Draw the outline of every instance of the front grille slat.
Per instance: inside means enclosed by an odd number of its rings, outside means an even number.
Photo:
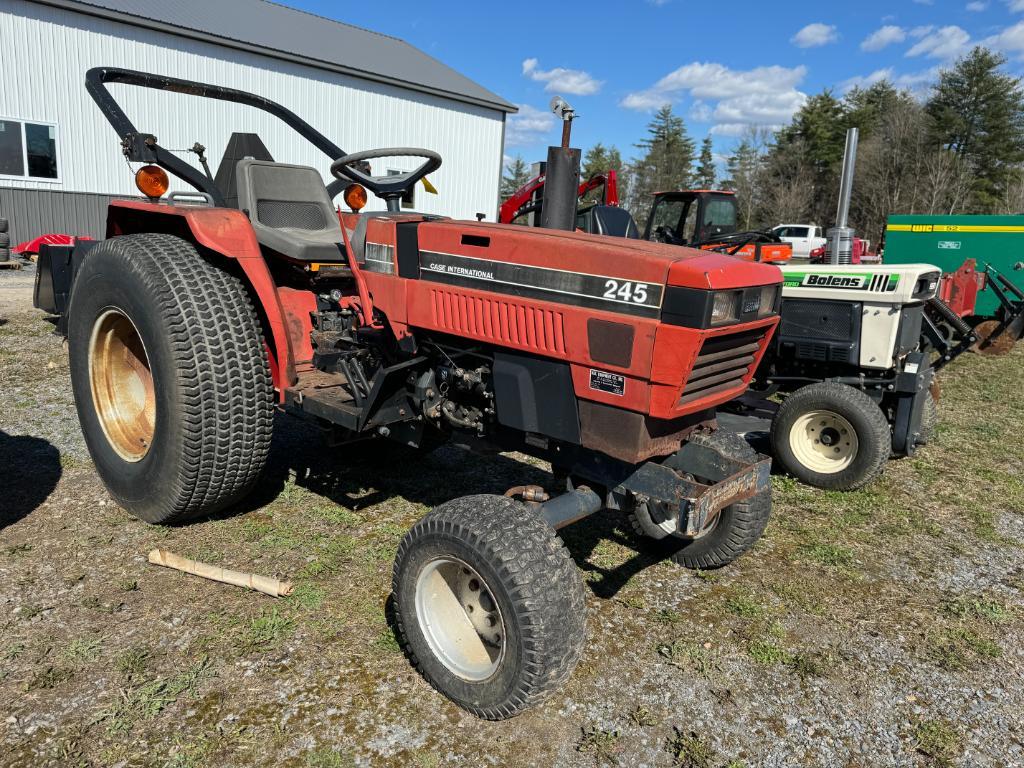
[[[704,342],[696,359],[679,401],[680,406],[697,400],[743,386],[761,347],[766,332],[764,328],[708,338]]]

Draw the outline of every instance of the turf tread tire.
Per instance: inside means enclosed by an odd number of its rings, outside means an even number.
[[[9,223],[8,219],[0,217],[0,233],[8,233],[9,229]]]
[[[75,286],[85,285],[98,270],[124,275],[125,282],[139,290],[146,311],[164,338],[142,340],[170,351],[166,375],[176,379],[174,399],[162,422],[158,404],[157,429],[167,429],[175,451],[167,456],[173,467],[158,476],[162,485],[130,500],[115,491],[109,475],[103,478],[115,499],[147,522],[170,524],[212,514],[240,500],[256,484],[270,451],[273,423],[273,389],[266,347],[253,305],[241,280],[203,259],[191,243],[168,234],[142,234],[113,238],[96,247],[83,263]],[[90,333],[97,303],[74,291],[70,308],[71,354],[73,384],[76,370],[84,367],[84,390],[80,374],[75,389],[76,402],[83,425],[88,421],[82,410],[93,412],[89,423],[96,423],[88,380],[88,342],[81,344],[81,332]],[[96,460],[94,442],[106,440],[104,433],[86,430],[87,441]],[[94,313],[84,317],[76,316],[85,303]],[[97,284],[102,291],[105,279],[100,274]]]
[[[686,568],[698,570],[713,570],[727,565],[751,549],[764,533],[771,515],[771,490],[767,489],[752,497],[730,505],[721,511],[715,528],[700,538],[685,540],[672,536],[660,541],[671,548],[669,558]],[[691,442],[713,448],[732,458],[752,463],[762,457],[739,435],[723,428],[708,432],[696,432],[687,439]],[[634,532],[643,537],[647,537],[635,514],[630,514],[630,521]]]
[[[0,248],[5,249],[9,249],[10,245],[10,235],[5,231],[0,231]]]
[[[826,381],[805,386],[788,395],[776,414],[771,424],[770,439],[776,459],[785,471],[808,485],[828,490],[853,491],[864,487],[880,477],[892,453],[892,433],[886,414],[867,394],[850,386],[832,381]],[[858,455],[847,469],[832,474],[815,472],[799,462],[789,448],[789,434],[794,420],[807,410],[830,410],[843,416],[856,429],[859,446]]]
[[[412,527],[401,542],[396,557],[392,584],[399,641],[411,662],[435,689],[475,715],[488,720],[508,719],[544,701],[565,683],[579,661],[584,646],[586,623],[585,590],[574,562],[553,529],[519,502],[502,496],[478,495],[457,498],[433,509]],[[501,606],[504,592],[519,630],[519,672],[506,687],[487,691],[488,680],[476,685],[481,687],[469,692],[429,649],[416,620],[415,591],[417,551],[423,547],[454,547],[458,553],[472,552],[478,562],[469,562],[488,582]],[[481,572],[481,563],[492,579]],[[452,679],[461,690],[453,691]]]

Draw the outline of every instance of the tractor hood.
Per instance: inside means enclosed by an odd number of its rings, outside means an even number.
[[[482,269],[487,262],[499,262],[619,281],[634,281],[707,290],[732,289],[782,282],[781,270],[771,265],[748,262],[722,254],[653,242],[511,225],[445,220],[425,221],[417,227],[419,251],[446,256],[461,257],[458,264],[449,264],[441,258],[432,264],[421,260],[421,267],[452,270],[473,269],[475,259]]]

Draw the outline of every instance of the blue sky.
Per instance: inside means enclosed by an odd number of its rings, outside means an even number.
[[[939,69],[979,42],[1002,51],[1010,58],[1010,71],[1024,73],[1024,0],[856,0],[846,3],[800,0],[774,2],[685,0],[595,0],[585,2],[509,3],[407,1],[340,3],[321,0],[286,0],[287,4],[404,39],[521,107],[509,120],[506,156],[521,154],[528,162],[543,158],[547,144],[558,142],[560,128],[547,108],[553,94],[563,95],[578,111],[573,144],[585,149],[598,141],[618,146],[629,159],[654,109],[670,102],[698,141],[711,132],[717,153],[726,154],[747,126],[784,124],[807,96],[828,87],[842,93],[854,83],[866,84],[885,76],[901,86],[920,91]]]

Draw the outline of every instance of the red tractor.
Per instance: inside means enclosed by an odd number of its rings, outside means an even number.
[[[481,718],[505,719],[540,701],[566,680],[584,648],[584,586],[555,531],[606,507],[630,515],[641,532],[675,541],[674,560],[687,567],[718,568],[748,550],[762,534],[770,513],[769,462],[736,437],[716,429],[716,407],[744,392],[778,322],[781,275],[774,267],[658,244],[449,219],[400,211],[400,197],[442,162],[425,149],[385,149],[347,154],[287,109],[258,96],[221,87],[120,69],[97,68],[87,74],[87,88],[115,130],[126,160],[143,164],[135,179],[145,198],[112,202],[105,240],[42,250],[36,305],[58,315],[69,340],[72,383],[80,422],[97,471],[117,503],[149,523],[168,524],[210,514],[238,502],[254,485],[268,457],[275,408],[332,429],[335,440],[386,440],[425,448],[449,438],[473,449],[524,452],[549,462],[563,489],[531,487],[455,499],[432,510],[402,540],[394,566],[393,593],[400,639],[412,662],[437,689]],[[255,134],[234,134],[216,175],[195,169],[134,126],[106,89],[113,82],[243,103],[277,116],[330,157],[334,181],[327,185],[313,168],[275,162]],[[395,155],[422,157],[420,168],[398,176],[372,176],[366,162]],[[167,196],[169,170],[197,191]],[[368,190],[386,203],[387,212],[362,213]],[[331,199],[342,191],[352,213],[337,211]]]

